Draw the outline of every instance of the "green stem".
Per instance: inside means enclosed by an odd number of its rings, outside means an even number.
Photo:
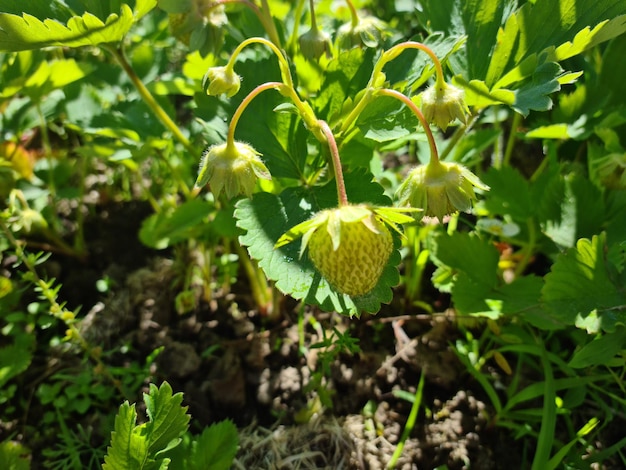
[[[295,50],[299,35],[298,33],[301,19],[305,3],[305,0],[299,0],[295,9],[294,16],[294,25],[290,36],[288,41],[287,48],[292,54]]]
[[[240,104],[233,115],[230,122],[226,141],[229,146],[235,143],[234,134],[238,121],[246,108],[252,101],[252,100],[262,92],[271,89],[278,89],[285,86],[282,82],[267,82],[258,86],[249,93]]]
[[[262,9],[259,8],[257,4],[249,0],[216,0],[212,7],[213,7],[230,3],[240,3],[250,8],[257,17],[271,40],[276,46],[281,47],[280,40],[274,23],[271,14],[267,1],[263,1]]]
[[[350,11],[351,17],[351,24],[352,28],[354,28],[358,25],[359,21],[358,13],[354,5],[351,0],[346,0],[346,2]]]
[[[537,446],[532,464],[532,470],[545,469],[550,458],[550,454],[553,447],[557,413],[555,400],[556,392],[552,367],[548,358],[547,353],[543,344],[537,344],[541,351],[541,361],[544,373],[544,386],[543,405],[541,425],[537,442]]]
[[[377,95],[386,96],[398,99],[408,106],[410,110],[414,113],[422,125],[426,134],[430,149],[430,159],[431,163],[435,163],[439,162],[438,152],[435,140],[429,125],[421,111],[413,101],[405,95],[395,90],[389,89],[381,89],[376,92]]]
[[[338,148],[332,131],[326,122],[320,119],[319,123],[321,129],[325,136],[329,146],[335,177],[337,189],[339,206],[343,206],[348,205],[348,201],[340,158]]]
[[[439,155],[440,160],[445,160],[446,158],[458,142],[471,128],[479,116],[473,114],[468,120],[467,124],[463,124],[457,127],[454,132],[452,136],[447,140],[446,146],[443,150]]]
[[[185,148],[190,154],[195,154],[196,150],[187,138],[182,133],[180,129],[158,103],[150,92],[137,75],[127,59],[122,48],[108,48],[124,70],[146,104],[154,114]]]
[[[318,30],[316,20],[315,9],[314,0],[309,0],[310,5],[311,25],[311,30],[315,32],[319,31]]]
[[[339,133],[343,134],[351,127],[358,117],[363,109],[369,104],[376,90],[380,86],[379,79],[382,73],[382,70],[386,64],[397,57],[403,50],[410,49],[417,49],[422,51],[429,55],[435,66],[437,77],[437,86],[443,87],[445,82],[442,65],[435,53],[427,46],[421,43],[413,41],[408,41],[395,45],[383,53],[375,65],[365,92],[361,98],[354,106],[351,112],[342,122]]]
[[[517,128],[521,125],[522,119],[522,115],[518,113],[515,113],[511,126],[510,131],[505,150],[505,153],[503,158],[502,165],[506,167],[511,165],[510,163],[516,139]]]
[[[233,70],[236,59],[243,49],[249,45],[255,43],[259,43],[265,45],[271,49],[277,57],[279,61],[279,67],[281,71],[281,74],[284,84],[292,88],[294,87],[293,83],[293,79],[291,75],[288,62],[284,55],[276,45],[264,38],[256,37],[252,38],[249,38],[240,43],[233,52],[226,67],[229,71]]]
[[[537,231],[535,225],[534,219],[531,217],[527,219],[528,239],[528,243],[524,246],[522,258],[516,267],[515,272],[515,276],[516,278],[522,275],[529,263],[534,253],[536,243],[537,239]]]
[[[395,469],[398,460],[402,454],[403,448],[406,441],[410,435],[414,427],[419,409],[421,405],[425,380],[425,373],[423,370],[418,385],[407,421],[407,422],[399,441],[393,454],[387,465],[387,469]]]
[[[429,47],[422,43],[414,41],[405,41],[407,42],[399,43],[383,53],[374,68],[370,81],[370,85],[373,85],[376,81],[384,66],[390,61],[399,56],[401,52],[407,49],[417,49],[423,51],[430,57],[434,64],[436,71],[436,86],[443,87],[445,82],[442,65],[436,54]]]
[[[262,19],[262,23],[270,39],[277,47],[282,48],[281,42],[277,32],[275,24],[271,15],[271,11],[269,5],[268,0],[261,0],[262,8],[261,6]]]
[[[368,87],[363,95],[346,118],[342,122],[340,127],[339,134],[343,134],[349,130],[352,125],[356,121],[363,110],[372,100],[374,96],[375,87],[368,86]]]
[[[238,122],[243,112],[253,99],[262,92],[269,89],[276,89],[284,96],[288,96],[293,102],[298,109],[303,120],[306,126],[320,142],[325,143],[326,139],[320,128],[319,123],[312,109],[307,103],[302,101],[297,94],[294,88],[287,85],[281,82],[267,82],[258,86],[249,93],[240,104],[233,115],[229,127],[227,137],[227,145],[234,145],[234,133]]]

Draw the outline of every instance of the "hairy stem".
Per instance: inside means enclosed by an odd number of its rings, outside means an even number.
[[[246,46],[255,43],[260,43],[270,48],[274,52],[278,59],[282,78],[285,85],[293,88],[293,79],[291,75],[288,62],[284,55],[276,45],[264,38],[256,37],[249,38],[240,43],[233,52],[226,67],[231,70],[232,70],[237,57]]]
[[[348,204],[348,202],[342,168],[337,144],[331,129],[325,121],[320,120],[319,123],[322,131],[326,137],[329,146],[335,177],[337,189],[339,206],[344,206]]]
[[[422,112],[412,100],[405,95],[395,90],[387,89],[381,89],[376,92],[377,95],[393,97],[401,101],[408,106],[410,110],[414,113],[422,125],[426,134],[430,149],[430,158],[431,162],[438,162],[439,160],[438,152],[435,140],[429,125]]]
[[[245,109],[252,101],[252,100],[262,92],[271,89],[278,89],[285,86],[282,82],[267,82],[258,86],[249,93],[240,104],[233,115],[229,125],[227,137],[227,145],[234,145],[234,133],[238,122]]]
[[[350,11],[351,17],[351,25],[353,28],[357,26],[359,22],[359,19],[357,11],[354,5],[351,0],[346,0],[346,2]]]

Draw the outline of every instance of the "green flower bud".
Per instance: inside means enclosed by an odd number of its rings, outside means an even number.
[[[377,18],[373,17],[364,17],[359,19],[358,24],[354,26],[352,23],[347,23],[341,26],[337,32],[338,42],[339,46],[343,49],[349,49],[353,47],[359,47],[363,46],[373,48],[377,47],[381,41],[387,28],[386,24]]]
[[[396,195],[401,205],[406,205],[416,208],[424,208],[424,215],[437,217],[441,222],[445,216],[459,211],[468,211],[476,197],[474,187],[487,191],[489,187],[481,182],[479,178],[466,168],[459,164],[435,161],[426,165],[421,165],[411,171],[405,180],[398,189]]]
[[[198,176],[195,186],[200,187],[209,184],[216,199],[223,189],[229,199],[241,194],[250,197],[253,191],[258,178],[270,180],[271,176],[267,168],[259,157],[260,155],[254,148],[247,144],[239,142],[230,143],[224,143],[211,146],[205,151],[202,157]]]
[[[422,111],[427,121],[435,124],[442,129],[446,130],[448,126],[453,120],[457,119],[466,124],[469,110],[464,101],[464,94],[462,90],[444,82],[442,87],[436,84],[425,90],[422,96]]]
[[[304,57],[310,60],[318,60],[324,53],[328,59],[331,57],[331,40],[328,34],[316,28],[311,28],[309,31],[301,35],[298,40],[299,40],[300,50]]]
[[[207,94],[211,96],[218,96],[221,94],[225,94],[229,97],[233,96],[239,91],[240,87],[241,78],[235,73],[233,69],[226,66],[210,67],[203,79],[202,85]]]

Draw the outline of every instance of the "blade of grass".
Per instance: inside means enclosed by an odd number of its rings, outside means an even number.
[[[580,438],[583,437],[593,430],[599,423],[599,421],[596,417],[592,417],[576,434],[576,437],[569,442],[560,449],[550,460],[545,468],[548,470],[552,470],[556,468],[561,462],[565,457],[569,451]]]
[[[409,436],[412,431],[415,424],[419,408],[421,404],[425,379],[425,373],[422,372],[409,415],[406,425],[400,439],[392,456],[387,465],[387,469],[391,469],[395,468],[396,464],[402,453],[404,445]]]
[[[483,388],[485,392],[489,397],[498,417],[501,413],[502,409],[502,403],[495,389],[484,374],[473,365],[466,355],[461,354],[457,348],[453,348],[454,351],[459,359],[463,364],[468,372],[476,379]]]
[[[537,446],[533,460],[532,466],[532,470],[541,470],[546,469],[550,458],[550,453],[553,445],[556,422],[556,391],[552,367],[549,360],[545,348],[542,347],[541,361],[544,372],[545,381],[544,382],[544,393],[543,412],[541,426],[537,442]]]

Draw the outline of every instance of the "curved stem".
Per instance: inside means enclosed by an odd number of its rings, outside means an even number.
[[[438,162],[439,160],[438,152],[435,140],[429,125],[421,111],[413,101],[405,95],[395,90],[387,89],[381,89],[376,92],[377,95],[387,96],[398,99],[407,105],[416,116],[422,125],[426,134],[430,149],[431,154],[430,157],[431,162]]]
[[[252,37],[241,42],[233,52],[226,67],[231,70],[232,70],[237,57],[245,47],[253,43],[259,43],[267,46],[274,52],[278,59],[282,77],[285,84],[290,87],[293,87],[293,80],[290,72],[289,65],[285,57],[281,51],[276,45],[264,38],[258,37]]]
[[[351,15],[351,25],[353,28],[357,26],[359,22],[359,19],[357,11],[354,5],[351,0],[346,0],[346,2],[350,11]]]
[[[314,0],[309,0],[310,5],[311,25],[311,29],[314,31],[318,31],[317,27],[315,11]]]
[[[227,137],[227,145],[234,145],[234,133],[238,122],[245,108],[250,104],[252,100],[262,92],[271,89],[277,89],[285,85],[281,82],[268,82],[258,86],[249,93],[240,104],[233,115],[229,125]]]
[[[417,49],[423,51],[430,57],[434,64],[436,71],[437,78],[436,79],[438,87],[443,87],[445,81],[441,62],[433,50],[424,44],[414,41],[407,41],[396,45],[384,52],[376,64],[370,82],[371,86],[375,83],[377,76],[388,62],[394,59],[403,51],[407,49]]]
[[[332,131],[326,122],[320,119],[319,124],[322,132],[323,132],[327,139],[331,155],[337,188],[339,206],[344,206],[348,204],[347,196],[341,163],[338,148]]]
[[[363,95],[346,118],[342,122],[339,132],[342,134],[346,132],[356,120],[366,106],[370,103],[373,97],[375,89],[372,86],[368,87]]]

